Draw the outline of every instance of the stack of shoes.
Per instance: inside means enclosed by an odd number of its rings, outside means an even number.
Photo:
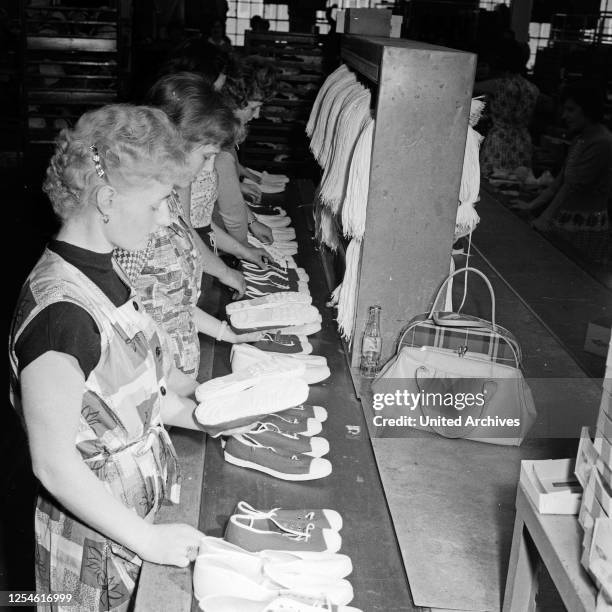
[[[252,212],[258,215],[262,215],[267,217],[284,218],[288,219],[290,224],[290,220],[286,212],[283,208],[279,206],[274,206],[261,204],[257,204],[250,202],[246,202]]]
[[[321,510],[296,511],[275,509],[267,513],[260,513],[243,502],[236,514],[246,521],[230,518],[225,540],[206,536],[202,538],[193,576],[194,593],[202,610],[209,612],[318,612],[326,610],[340,612],[360,612],[354,608],[345,606],[353,599],[353,588],[346,578],[353,570],[349,556],[335,552],[340,546],[340,535],[331,527],[326,512],[333,522],[339,515],[333,511]]]
[[[199,403],[195,411],[196,419],[210,435],[217,436],[224,432],[251,426],[262,416],[271,413],[282,411],[305,402],[308,396],[309,389],[304,379],[306,366],[295,359],[293,362],[266,362],[255,364],[229,375],[216,378],[199,385],[195,393]]]
[[[259,425],[271,426],[282,432],[292,434],[299,434],[303,436],[315,436],[322,432],[322,423],[327,420],[327,412],[323,407],[306,404],[305,403],[277,413],[273,413],[262,416],[254,426]]]
[[[289,334],[302,335],[310,335],[320,330],[322,318],[317,309],[310,304],[292,304],[271,305],[264,308],[248,309],[231,314],[230,321],[232,328],[236,333],[249,333],[255,331],[282,331]]]
[[[283,354],[311,354],[313,349],[306,336],[301,336],[276,332],[277,333],[265,333],[262,339],[253,343],[253,346],[265,352],[273,352]]]
[[[310,385],[315,384],[327,379],[330,375],[330,371],[325,357],[316,355],[292,354],[277,353],[263,351],[253,346],[246,344],[236,344],[232,346],[230,359],[231,363],[232,372],[240,372],[258,364],[267,363],[272,367],[272,363],[282,364],[289,366],[292,364],[300,364],[304,366],[303,374],[299,375]]]
[[[286,216],[278,214],[276,215],[272,214],[258,213],[254,213],[257,220],[271,228],[281,228],[288,227],[291,223],[291,219]]]
[[[265,250],[270,258],[278,264],[284,267],[295,268],[297,267],[292,255],[284,252],[272,245],[265,244],[251,234],[247,237],[249,245],[258,248]]]
[[[224,442],[224,459],[230,464],[258,471],[282,480],[293,481],[303,481],[320,479],[332,474],[332,465],[328,460],[316,455],[325,454],[329,449],[329,443],[323,438],[309,437],[297,434],[285,434],[278,428],[262,427],[258,424],[252,431],[231,436]]]
[[[224,457],[227,462],[237,466],[255,470],[283,480],[294,481],[303,481],[324,478],[332,472],[332,464],[321,457],[329,452],[329,444],[326,439],[318,436],[322,429],[322,424],[327,418],[327,412],[323,407],[306,404],[300,404],[285,410],[262,416],[249,427],[245,427],[241,433],[237,433],[223,442]]]

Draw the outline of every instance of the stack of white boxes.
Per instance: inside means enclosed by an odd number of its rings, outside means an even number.
[[[597,610],[610,610],[612,605],[612,378],[612,342],[608,350],[601,404],[596,427],[595,440],[591,440],[588,427],[583,427],[576,462],[576,475],[584,490],[578,520],[584,531],[582,565],[593,579],[599,590]]]

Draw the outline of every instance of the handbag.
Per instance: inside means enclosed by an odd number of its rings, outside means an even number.
[[[429,431],[448,438],[463,438],[500,445],[520,445],[537,417],[533,397],[521,371],[521,351],[512,333],[495,323],[495,296],[488,278],[477,269],[469,267],[454,271],[442,283],[429,313],[412,319],[400,337],[396,354],[382,369],[372,383],[374,418],[373,423],[378,437],[392,437],[404,427]],[[467,274],[471,273],[480,276],[487,286],[491,301],[491,321],[453,311],[447,312],[434,310],[442,294],[453,277],[461,273]]]

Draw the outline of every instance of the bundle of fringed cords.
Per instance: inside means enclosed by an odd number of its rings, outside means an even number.
[[[312,153],[323,170],[323,175],[318,191],[315,217],[317,239],[335,252],[340,245],[337,220],[340,219],[343,236],[351,239],[345,254],[345,274],[341,283],[332,293],[331,304],[337,307],[337,324],[342,335],[350,344],[353,336],[356,311],[357,284],[361,253],[361,244],[365,229],[373,137],[375,125],[370,113],[371,94],[345,65],[341,65],[326,80],[317,94],[306,128]],[[471,105],[455,230],[455,239],[470,234],[480,220],[474,206],[479,200],[480,175],[479,152],[482,136],[473,129],[483,112],[484,102],[479,98],[474,98]]]

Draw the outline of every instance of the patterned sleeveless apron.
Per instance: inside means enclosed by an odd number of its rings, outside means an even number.
[[[27,324],[44,308],[54,302],[69,301],[85,309],[94,319],[101,334],[101,359],[85,382],[79,425],[75,445],[85,463],[113,496],[146,520],[151,520],[164,499],[179,503],[180,479],[175,451],[161,420],[160,408],[171,363],[167,361],[168,348],[165,338],[133,292],[125,305],[117,308],[88,277],[51,250],[46,250],[30,275],[21,293],[10,336],[11,401],[23,420],[19,391],[18,362],[14,347]],[[69,611],[127,610],[140,571],[141,561],[136,554],[89,527],[63,509],[48,492],[41,488],[35,510],[35,551],[37,592],[70,592],[73,596]],[[53,605],[50,609],[59,610],[63,607]]]

